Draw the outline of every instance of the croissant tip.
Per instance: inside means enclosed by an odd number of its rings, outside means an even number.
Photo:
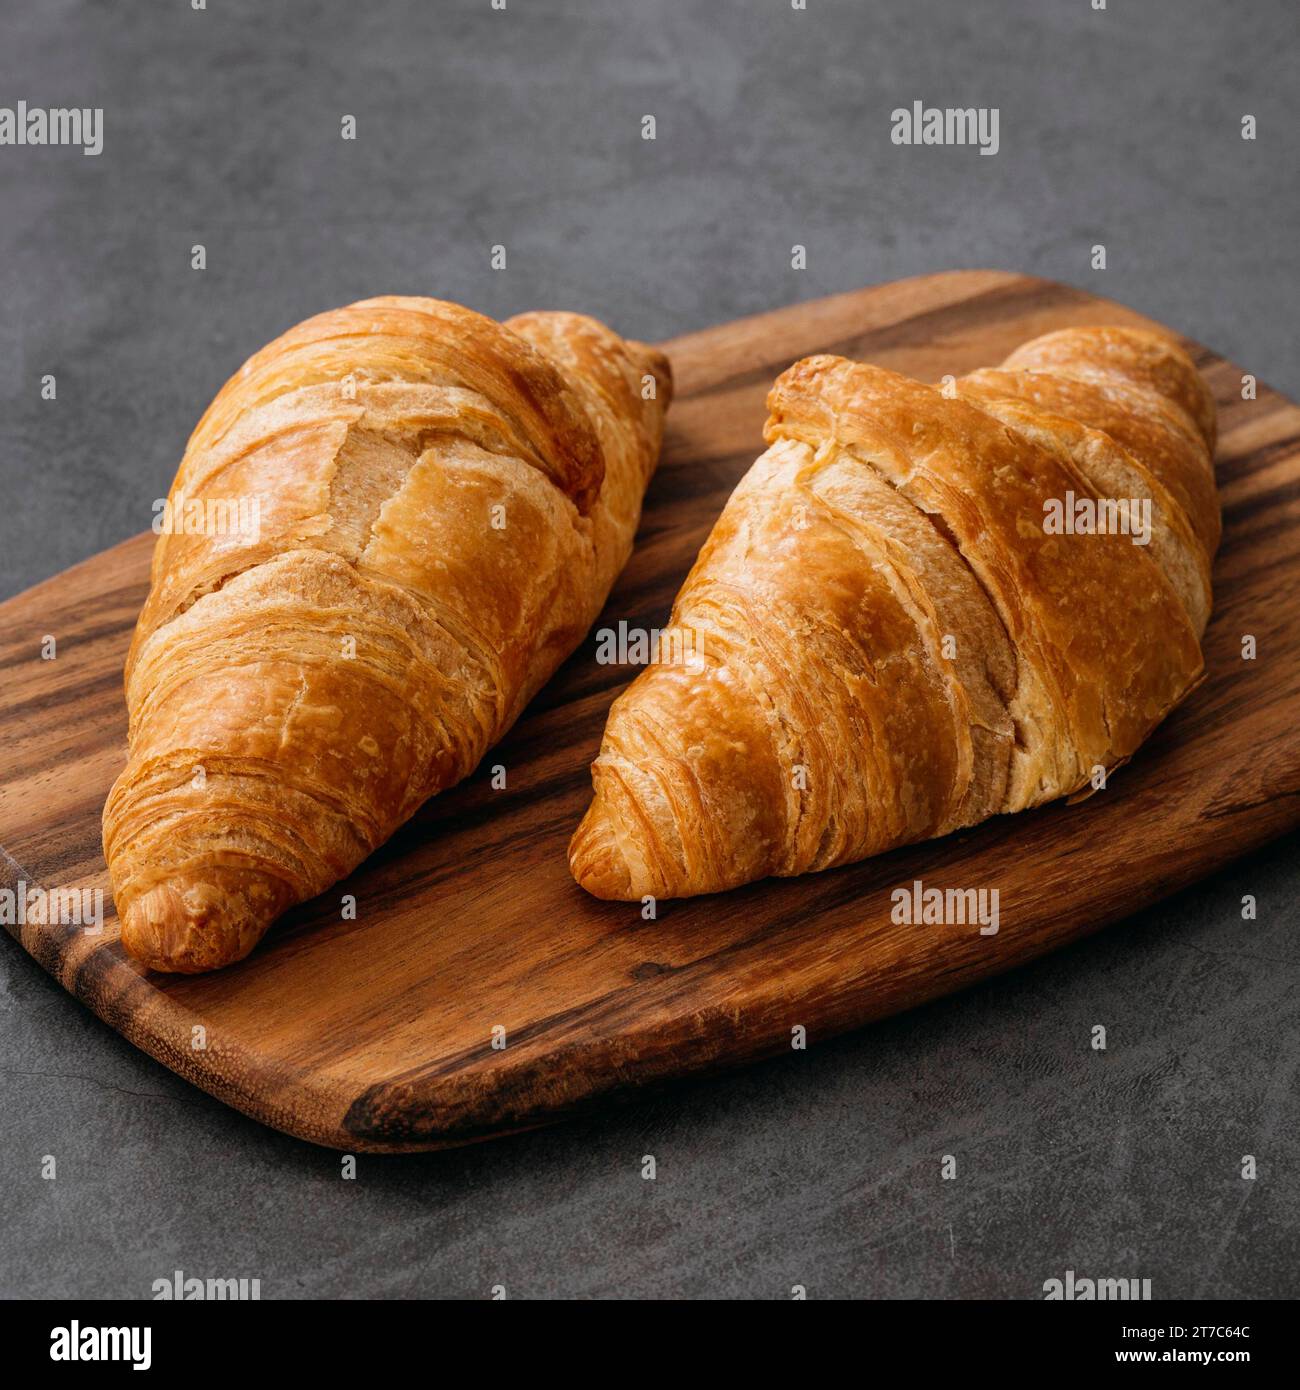
[[[602,900],[623,901],[635,900],[639,895],[633,889],[631,870],[607,823],[597,815],[597,806],[593,804],[572,838],[569,853],[570,871],[576,882],[591,895]]]
[[[151,970],[170,973],[203,973],[246,957],[285,904],[275,890],[251,893],[247,875],[239,874],[237,883],[192,881],[159,883],[132,900],[121,914],[121,940],[128,955]],[[219,872],[210,876],[216,880],[228,877]]]

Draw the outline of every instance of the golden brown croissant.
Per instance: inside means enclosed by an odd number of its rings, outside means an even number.
[[[1125,760],[1202,677],[1201,637],[1210,609],[1210,565],[1221,530],[1212,459],[1215,437],[1214,399],[1188,357],[1164,337],[1116,327],[1059,331],[1021,347],[1000,366],[934,388],[871,366],[823,355],[794,363],[768,395],[767,449],[736,488],[684,585],[658,649],[671,657],[647,668],[613,705],[593,773],[594,799],[569,848],[573,876],[594,895],[616,899],[685,896],[832,867],[1078,791]]]
[[[194,431],[170,494],[176,513],[153,553],[152,584],[126,664],[131,754],[104,807],[104,842],[126,949],[152,968],[187,972],[211,969],[246,956],[278,914],[343,878],[433,794],[466,776],[585,633],[629,554],[645,487],[656,464],[672,377],[663,355],[576,314],[529,313],[500,324],[453,304],[425,298],[375,298],[306,320],[254,356],[222,389]],[[257,525],[186,533],[192,504],[252,499]]]

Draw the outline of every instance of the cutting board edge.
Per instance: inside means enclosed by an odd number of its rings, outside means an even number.
[[[830,311],[881,290],[903,291],[909,288],[991,279],[985,292],[1009,291],[1016,287],[1053,293],[1091,305],[1102,305],[1115,311],[1118,318],[1130,322],[1136,320],[1177,338],[1193,356],[1199,354],[1240,374],[1242,367],[1175,325],[1164,322],[1107,295],[1069,281],[981,264],[916,274],[847,291],[797,301],[771,309],[759,311],[725,323],[688,331],[655,344],[666,353],[689,351],[722,326],[739,332],[761,330],[766,324],[792,309]],[[1259,393],[1271,393],[1299,410],[1300,403],[1253,372]]]
[[[8,924],[6,932],[67,992],[83,1004],[104,1024],[161,1065],[215,1099],[251,1119],[289,1137],[335,1151],[395,1155],[446,1150],[549,1127],[680,1079],[716,1077],[788,1051],[790,1039],[784,1034],[758,1041],[750,1051],[716,1062],[650,1071],[588,1093],[576,1102],[533,1115],[525,1113],[504,1124],[423,1134],[384,1134],[347,1127],[347,1118],[367,1095],[396,1082],[374,1083],[361,1094],[350,1096],[315,1079],[296,1079],[295,1099],[313,1102],[311,1117],[284,1111],[261,1098],[265,1092],[286,1086],[283,1069],[242,1052],[239,1074],[250,1085],[239,1087],[213,1063],[229,1060],[233,1052],[207,1053],[162,1044],[158,1006],[152,1013],[153,1032],[139,1029],[124,1007],[131,985],[112,993],[100,987],[106,976],[148,981],[125,961],[87,975],[78,966],[70,949],[78,934],[74,928],[37,950]],[[854,1017],[833,1027],[819,1029],[815,1041],[827,1041],[1021,969],[1111,927],[1188,888],[1300,828],[1300,799],[1282,796],[1235,814],[1238,831],[1244,815],[1251,825],[1220,857],[1201,861],[1113,909],[1082,917],[1063,938],[1038,946],[952,988],[939,988],[902,1008],[863,1014],[852,1009],[849,998],[841,1006]],[[426,1114],[437,1111],[436,1087],[407,1086],[409,1111]],[[178,1038],[188,1033],[196,1020],[163,995],[162,1013],[173,1020]],[[15,873],[33,883],[12,858],[0,849],[0,886],[12,887]],[[1205,839],[1208,846],[1222,845],[1227,839],[1216,832]]]

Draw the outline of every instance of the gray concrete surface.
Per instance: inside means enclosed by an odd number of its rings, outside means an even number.
[[[0,104],[103,106],[104,152],[0,147],[0,598],[147,526],[199,411],[247,352],[308,313],[370,293],[430,291],[500,315],[536,305],[583,308],[648,339],[864,283],[960,265],[1016,268],[1097,289],[1199,338],[1293,396],[1300,393],[1294,319],[1299,258],[1295,4],[1161,0],[1094,11],[1087,0],[835,2],[536,1],[276,6],[238,0],[122,6],[49,2],[0,12]],[[361,1162],[356,1182],[340,1181],[338,1156],[274,1135],[196,1092],[99,1025],[7,941],[0,946],[0,1294],[144,1295],[170,1272],[260,1277],[264,1296],[484,1296],[499,1283],[513,1296],[790,1296],[1031,1297],[1063,1273],[1151,1277],[1157,1297],[1294,1296],[1300,1289],[1298,894],[1294,841],[1044,963],[800,1056],[675,1089],[557,1130],[447,1155]],[[913,101],[1000,108],[1000,153],[891,146],[889,111]],[[791,243],[808,245],[808,270],[789,270]],[[1244,893],[1259,897],[1259,921],[1239,920]],[[1093,243],[1109,248],[1104,275],[1088,268]],[[938,1180],[944,1153],[958,1156],[957,1180]],[[1110,1032],[1104,1055],[1087,1045],[1097,1022]],[[508,270],[488,268],[495,242],[508,246]],[[358,118],[358,140],[339,139],[343,113]],[[57,375],[57,401],[39,399],[43,374]],[[639,1176],[644,1153],[658,1156],[657,1182]],[[208,270],[190,270],[193,244],[207,246]],[[1259,119],[1255,143],[1239,138],[1245,113]],[[41,1180],[40,1156],[53,1153],[59,1177]],[[659,123],[654,144],[639,139],[645,113]],[[1240,1177],[1242,1155],[1257,1156],[1258,1179]]]

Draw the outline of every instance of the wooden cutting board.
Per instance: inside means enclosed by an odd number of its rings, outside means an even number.
[[[657,921],[642,921],[638,906],[594,901],[569,879],[565,845],[589,798],[588,772],[612,697],[634,671],[596,664],[590,636],[487,762],[507,767],[507,789],[493,791],[486,768],[435,801],[343,885],[291,914],[246,962],[212,976],[147,975],[121,951],[100,846],[101,804],[126,755],[121,666],[146,587],[152,536],[133,539],[0,606],[0,882],[105,889],[105,929],[11,927],[23,946],[72,993],[139,1047],[217,1097],[280,1130],[350,1151],[440,1148],[536,1125],[654,1080],[726,1066],[789,1048],[798,1025],[811,1043],[1009,968],[1138,909],[1300,824],[1300,409],[1266,388],[1243,401],[1241,369],[1190,343],[1222,410],[1218,473],[1226,521],[1207,645],[1208,680],[1098,796],[1075,806],[1057,804],[830,873],[751,886],[727,895],[660,905]],[[725,325],[667,343],[678,381],[663,462],[649,495],[637,548],[600,622],[657,626],[732,487],[760,451],[765,391],[795,357],[822,350],[867,359],[930,381],[997,362],[1023,339],[1070,324],[1145,321],[1123,307],[1053,283],[996,272],[957,272],[890,284]],[[921,877],[932,886],[998,888],[1001,930],[890,924],[891,890]],[[341,894],[356,895],[357,919],[341,919]],[[1257,639],[1257,658],[1242,660],[1243,634]],[[41,659],[44,636],[57,638],[57,658]]]

